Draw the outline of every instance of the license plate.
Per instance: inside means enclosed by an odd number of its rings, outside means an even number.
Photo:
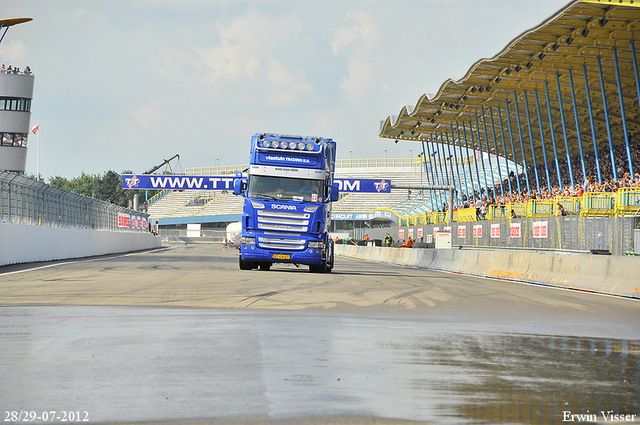
[[[291,257],[290,255],[286,254],[273,254],[273,259],[289,260]]]

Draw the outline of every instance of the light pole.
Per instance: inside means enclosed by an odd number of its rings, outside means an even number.
[[[413,161],[412,156],[412,149],[409,149],[410,156],[409,160],[410,158],[410,162],[409,166],[412,167],[413,163],[412,165]]]
[[[387,164],[387,150],[386,148],[384,149],[385,155],[385,163],[384,165],[386,168]]]
[[[219,157],[216,157],[216,175],[217,175],[221,174],[219,172]]]
[[[350,168],[352,168],[352,151],[350,148],[349,152],[350,156]]]

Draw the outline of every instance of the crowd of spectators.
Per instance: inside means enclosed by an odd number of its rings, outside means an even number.
[[[0,73],[15,74],[20,74],[31,75],[31,70],[29,66],[28,66],[22,71],[17,67],[12,67],[10,64],[8,68],[5,68],[5,64],[1,64],[3,65],[0,68]]]
[[[493,206],[503,206],[510,204],[525,203],[534,199],[553,199],[557,197],[580,197],[586,192],[606,192],[615,193],[618,189],[628,187],[640,187],[640,142],[634,141],[630,146],[631,159],[635,177],[631,179],[628,169],[628,159],[625,145],[620,145],[614,149],[614,162],[618,179],[614,179],[610,153],[608,147],[598,152],[601,182],[598,177],[594,151],[584,154],[585,169],[587,176],[583,175],[581,162],[579,156],[571,158],[574,186],[571,186],[568,162],[559,158],[560,174],[562,182],[562,190],[559,184],[554,160],[537,166],[538,181],[540,182],[540,192],[537,188],[535,171],[532,166],[527,170],[531,192],[527,190],[527,178],[524,173],[516,177],[514,171],[502,183],[502,191],[498,182],[494,188],[476,190],[472,199],[467,199],[466,193],[461,193],[462,206],[458,200],[454,208],[475,208],[479,219],[483,218],[489,208]],[[552,185],[548,188],[545,166],[549,167],[549,175]],[[436,212],[446,212],[448,207],[445,202]],[[519,179],[520,191],[516,179]],[[556,208],[562,213],[563,208]]]

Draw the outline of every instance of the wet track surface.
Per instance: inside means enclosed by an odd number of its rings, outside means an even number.
[[[305,270],[276,265],[272,271],[239,272],[234,252],[204,245],[173,247],[140,254],[66,263],[30,271],[18,266],[0,268],[0,411],[6,420],[10,411],[72,411],[87,415],[90,422],[147,422],[152,421],[242,423],[397,423],[415,421],[439,424],[489,423],[562,424],[563,414],[594,415],[603,422],[601,411],[637,415],[640,407],[640,303],[632,300],[343,259],[331,275],[310,274]]]

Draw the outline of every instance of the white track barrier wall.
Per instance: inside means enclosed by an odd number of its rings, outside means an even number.
[[[83,230],[24,225],[25,224],[0,223],[0,266],[11,264],[87,257],[108,254],[129,252],[159,247],[161,246],[161,239],[153,234],[145,232],[117,232],[93,230]]]
[[[337,255],[365,260],[466,274],[539,284],[634,298],[640,299],[640,257],[512,250],[454,250],[414,249],[339,245],[335,245],[335,251]]]

